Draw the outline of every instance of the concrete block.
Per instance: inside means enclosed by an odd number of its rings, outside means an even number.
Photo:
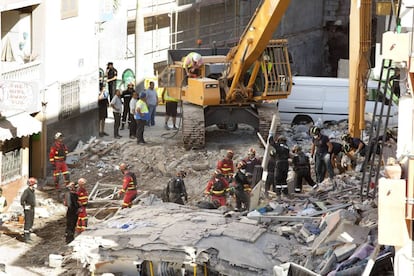
[[[337,241],[341,241],[347,243],[353,243],[358,244],[358,245],[363,243],[366,242],[369,231],[370,231],[369,228],[363,227],[357,225],[353,225],[346,223],[341,223],[327,238],[324,242]]]
[[[339,262],[340,262],[346,259],[350,256],[351,256],[357,247],[357,245],[355,244],[350,243],[337,247],[334,251],[334,253],[338,261]]]
[[[253,220],[246,217],[242,217],[240,220],[241,223],[251,224],[253,225],[257,225],[258,223],[258,221],[257,220]]]
[[[306,243],[308,244],[314,241],[316,237],[316,236],[312,234],[311,236],[310,234],[310,236],[306,238]]]

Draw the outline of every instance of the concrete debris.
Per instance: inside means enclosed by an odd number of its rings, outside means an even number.
[[[361,203],[359,195],[361,173],[357,170],[337,174],[333,181],[325,179],[316,191],[305,185],[302,193],[279,199],[270,191],[269,198],[263,199],[255,210],[244,214],[225,207],[218,209],[200,209],[195,206],[203,200],[202,193],[219,157],[214,152],[206,150],[176,153],[181,149],[160,144],[143,147],[128,147],[128,141],[122,143],[93,140],[81,146],[77,152],[79,160],[76,164],[98,168],[99,180],[90,193],[90,204],[104,202],[108,207],[112,202],[120,206],[120,199],[114,197],[121,185],[115,155],[121,155],[126,163],[133,164],[133,170],[139,177],[139,182],[152,184],[154,178],[168,180],[179,168],[187,171],[186,184],[189,195],[201,195],[190,200],[187,206],[161,202],[156,191],[165,187],[152,187],[151,192],[142,192],[131,209],[113,209],[112,215],[103,219],[95,218],[84,232],[71,243],[74,258],[78,260],[93,273],[110,273],[128,275],[136,275],[138,265],[145,268],[153,267],[155,271],[172,271],[176,274],[200,270],[225,275],[348,275],[357,271],[363,271],[374,247],[378,244],[377,237],[377,201],[371,198]],[[281,128],[281,134],[288,138],[288,145],[300,144],[305,152],[311,151],[307,125]],[[324,130],[326,135],[333,134],[338,138],[346,127],[344,122]],[[389,248],[382,248],[376,260],[390,255]],[[245,151],[235,150],[234,161],[244,157]],[[288,185],[292,188],[294,174],[289,172]],[[227,149],[221,149],[221,155],[225,155]],[[118,172],[118,179],[110,176]],[[148,158],[137,158],[144,155]]]

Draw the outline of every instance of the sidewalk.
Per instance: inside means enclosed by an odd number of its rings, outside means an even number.
[[[144,132],[144,138],[147,143],[152,144],[157,144],[165,142],[165,139],[181,139],[181,132],[179,129],[177,134],[173,135],[178,131],[173,129],[167,131],[164,127],[165,121],[165,105],[158,105],[156,111],[155,122],[155,126],[146,126]],[[115,140],[120,141],[125,141],[127,140],[136,142],[136,138],[133,139],[129,138],[129,134],[128,123],[125,124],[125,130],[119,130],[119,134],[123,137],[119,139],[114,139],[114,129],[113,131],[114,119],[112,109],[110,106],[108,109],[108,117],[105,122],[105,132],[109,134],[109,136],[100,137],[98,136],[96,137],[104,141],[111,141]],[[176,123],[179,127],[181,124],[181,118],[177,115]],[[172,119],[170,118],[168,124],[172,128]]]

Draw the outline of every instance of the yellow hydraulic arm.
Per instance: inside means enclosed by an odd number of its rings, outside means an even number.
[[[227,79],[232,80],[231,86],[227,94],[226,100],[232,99],[232,94],[236,89],[242,77],[253,64],[258,61],[278,26],[291,1],[289,0],[263,0],[260,4],[241,37],[239,43],[231,50],[227,56],[227,60],[231,63],[227,73]]]
[[[349,116],[348,121],[350,134],[354,137],[361,137],[361,132],[365,127],[365,106],[366,86],[370,66],[369,62],[371,46],[371,18],[372,0],[351,0],[350,19],[350,25],[349,34],[350,38],[349,55]]]

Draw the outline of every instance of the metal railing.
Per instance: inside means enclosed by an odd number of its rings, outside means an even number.
[[[40,80],[40,69],[41,61],[34,61],[29,63],[21,64],[16,64],[4,62],[2,66],[1,79],[6,80],[32,81],[36,81]]]

